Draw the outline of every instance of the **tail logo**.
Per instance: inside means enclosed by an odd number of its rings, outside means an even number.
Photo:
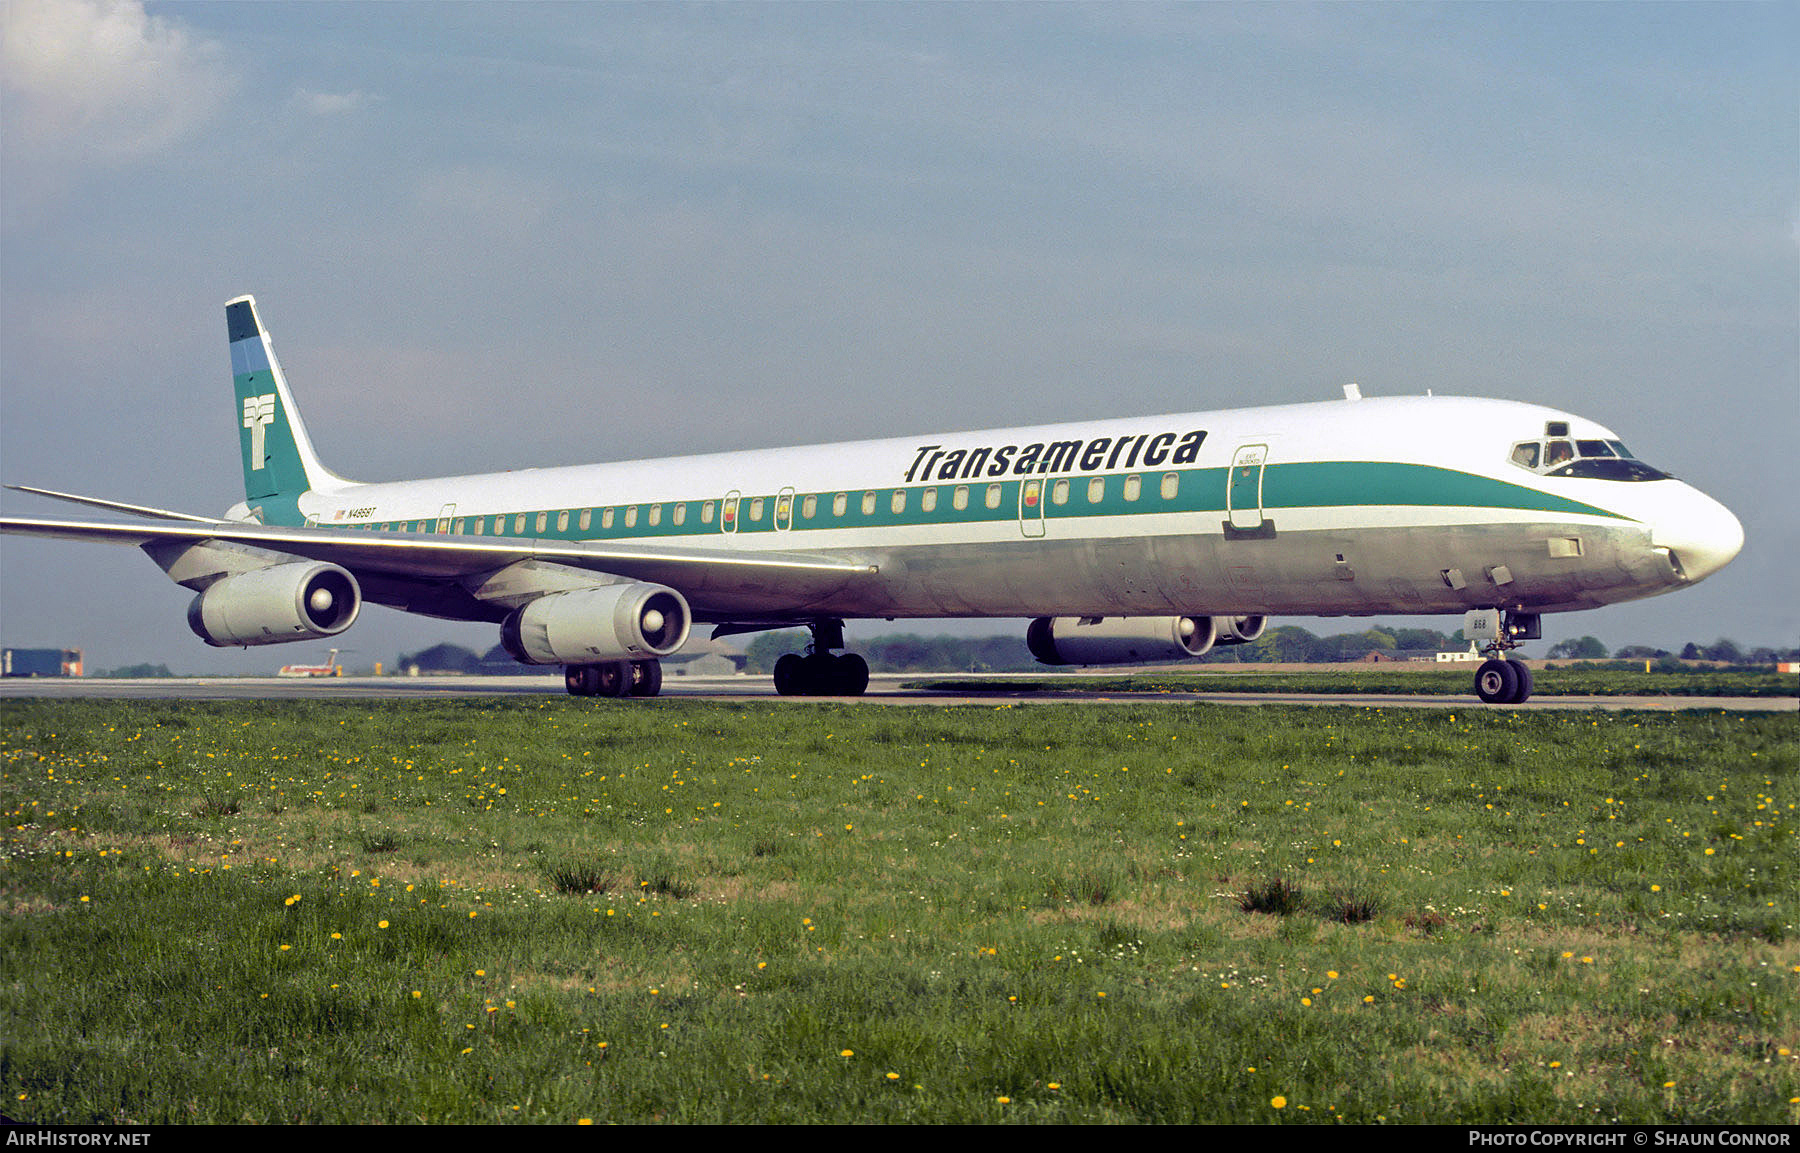
[[[251,431],[250,466],[252,470],[262,470],[265,465],[265,428],[274,421],[275,393],[245,398],[243,402],[243,426]]]

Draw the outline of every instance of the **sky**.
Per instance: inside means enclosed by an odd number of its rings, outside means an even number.
[[[1736,562],[1689,591],[1546,621],[1544,644],[1588,633],[1621,644],[1799,644],[1800,503],[1792,496],[1800,384],[1800,4],[310,4],[6,0],[0,69],[0,480],[214,515],[243,497],[222,304],[254,292],[319,452],[336,473],[373,480],[1046,422],[1333,399],[1353,380],[1365,395],[1476,394],[1553,405],[1609,425],[1643,458],[1721,500],[1743,520],[1748,541]],[[212,651],[188,631],[184,591],[135,549],[0,537],[0,642],[84,649],[91,669],[160,662],[179,672],[256,672],[323,656],[324,644]],[[341,642],[361,665],[447,640],[483,651],[498,639],[492,626],[426,621],[372,606]],[[82,509],[8,491],[0,505],[15,515],[85,515]],[[1386,622],[1455,629],[1460,618],[1391,618]],[[937,624],[853,625],[854,637]],[[1295,621],[1331,633],[1373,621]]]

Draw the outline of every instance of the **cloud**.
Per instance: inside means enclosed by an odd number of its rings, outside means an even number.
[[[321,117],[347,114],[379,101],[381,97],[359,90],[343,92],[323,92],[303,88],[296,91],[291,101],[294,106],[310,114]]]
[[[157,154],[188,135],[209,118],[232,86],[219,44],[193,36],[172,20],[150,16],[138,0],[11,0],[6,7],[0,62],[8,104],[6,119],[9,151],[29,152],[33,161],[80,166],[110,166]]]

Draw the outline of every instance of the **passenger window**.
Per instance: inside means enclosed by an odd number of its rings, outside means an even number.
[[[1177,496],[1179,488],[1179,474],[1174,472],[1164,473],[1161,481],[1160,492],[1163,500],[1172,500]]]
[[[890,503],[891,512],[895,514],[905,513],[906,505],[906,494],[904,489],[895,489],[892,495]]]
[[[958,485],[953,492],[953,508],[958,511],[967,510],[969,497],[969,488],[965,485]]]
[[[651,527],[659,526],[662,518],[662,506],[659,504],[651,505],[648,511],[648,522]]]
[[[592,513],[592,509],[582,509],[579,519],[579,530],[585,532],[591,528]]]
[[[817,511],[817,495],[809,494],[802,499],[802,517],[809,520],[815,518]]]
[[[638,506],[626,506],[624,517],[624,526],[628,529],[635,528],[638,518]]]
[[[714,502],[707,501],[702,504],[701,516],[702,524],[709,525],[712,523],[714,515]]]
[[[937,505],[937,490],[934,486],[922,490],[921,507],[923,512],[930,513],[934,511]]]
[[[873,491],[865,491],[862,500],[861,508],[863,516],[868,516],[873,515],[876,509],[877,501],[877,494]]]
[[[464,519],[459,518],[454,521],[451,532],[458,535],[464,534],[465,524]]]
[[[517,514],[514,519],[514,535],[523,535],[526,530],[526,521],[527,519],[525,514]]]
[[[1142,479],[1137,473],[1127,476],[1124,486],[1124,497],[1126,501],[1137,501],[1140,495]]]
[[[685,524],[687,504],[684,501],[673,505],[672,520],[674,525],[678,527]]]
[[[476,518],[473,522],[473,535],[483,535],[483,533],[486,522],[485,518]]]
[[[1087,496],[1088,504],[1099,504],[1104,500],[1105,492],[1105,478],[1096,477],[1091,479],[1088,485]]]
[[[1054,504],[1061,506],[1067,503],[1070,493],[1070,482],[1064,479],[1055,482],[1052,488],[1052,494],[1051,498]]]
[[[846,515],[847,509],[847,493],[840,492],[835,495],[833,500],[832,511],[833,516],[840,518]]]
[[[602,530],[609,531],[614,527],[616,510],[610,507],[603,509],[601,519]]]
[[[570,515],[568,510],[561,510],[558,515],[556,525],[558,533],[566,532],[568,528]]]
[[[997,509],[1001,506],[1002,488],[1001,483],[992,483],[986,487],[985,504],[989,510]]]
[[[750,508],[750,521],[760,523],[763,518],[765,499],[760,497],[751,499]]]

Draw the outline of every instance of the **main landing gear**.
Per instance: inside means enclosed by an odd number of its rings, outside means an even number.
[[[570,695],[621,698],[657,696],[662,686],[662,672],[659,660],[644,660],[565,665],[565,684]]]
[[[1480,700],[1489,704],[1519,704],[1528,700],[1533,690],[1532,672],[1521,660],[1511,658],[1509,651],[1518,647],[1521,641],[1541,639],[1540,617],[1536,614],[1488,609],[1471,611],[1465,615],[1465,635],[1474,640],[1487,642],[1482,650],[1487,656],[1475,674],[1474,689]]]
[[[786,696],[859,696],[865,692],[870,677],[866,661],[858,655],[849,653],[833,655],[830,650],[844,648],[842,619],[823,619],[809,624],[813,639],[804,655],[789,653],[778,659],[773,670],[774,685],[778,694]]]

